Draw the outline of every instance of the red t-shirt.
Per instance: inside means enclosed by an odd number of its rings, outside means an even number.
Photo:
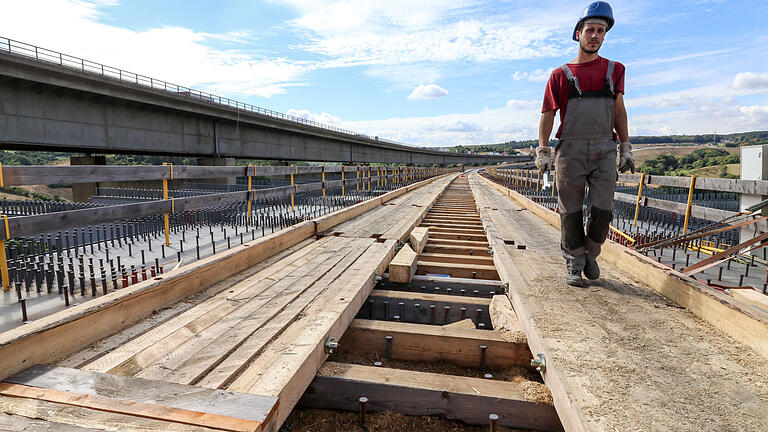
[[[562,69],[558,67],[551,74],[546,87],[542,109],[542,113],[553,110],[560,110],[560,125],[555,136],[559,138],[562,131],[562,123],[564,119],[571,88],[567,78]],[[609,61],[599,56],[596,60],[580,64],[568,63],[568,67],[577,78],[582,91],[598,91],[603,89]],[[624,93],[625,66],[616,61],[613,73],[614,91]]]

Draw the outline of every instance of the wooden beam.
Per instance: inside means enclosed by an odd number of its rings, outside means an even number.
[[[100,401],[108,404],[107,411],[171,421],[175,421],[162,416],[140,415],[147,406],[165,408],[178,415],[185,423],[228,430],[261,430],[261,425],[271,416],[278,400],[273,397],[213,390],[164,382],[130,378],[69,368],[37,365],[13,376],[6,378],[6,384],[29,387],[22,390],[22,394],[35,398],[35,391],[28,389],[50,390],[94,397],[105,397]],[[40,399],[58,403],[68,403],[54,398],[55,394],[46,392]],[[132,402],[134,410],[122,411],[125,402]],[[84,402],[83,407],[97,409],[101,409]]]
[[[476,256],[430,253],[422,253],[418,256],[420,261],[467,264],[484,265],[493,265],[493,260],[490,255],[482,256],[483,255]]]
[[[422,252],[429,238],[429,227],[414,227],[409,235],[409,242],[413,251],[418,254]]]
[[[438,415],[475,425],[487,425],[489,414],[498,414],[500,426],[548,431],[561,431],[562,427],[553,408],[549,405],[525,401],[519,383],[444,375],[440,374],[327,362],[321,370],[300,402],[301,406],[312,408],[339,409],[350,411],[359,411],[358,397],[366,394],[369,411],[392,410],[408,415]]]
[[[140,403],[124,400],[118,400],[106,397],[81,394],[58,390],[40,388],[2,382],[0,386],[0,395],[39,400],[85,408],[101,411],[195,426],[203,426],[225,431],[238,432],[256,432],[262,430],[262,424],[258,422],[236,419],[218,415]]]
[[[392,336],[392,358],[399,360],[420,361],[446,361],[460,366],[471,367],[480,367],[482,345],[487,346],[486,357],[486,366],[490,369],[502,369],[516,366],[530,367],[531,354],[524,336],[520,333],[517,342],[510,342],[495,331],[467,329],[421,324],[360,319],[355,319],[345,333],[340,343],[341,350],[358,353],[374,353],[384,357],[386,353],[386,336]]]
[[[408,244],[407,244],[402,247],[389,264],[389,271],[390,281],[398,283],[409,283],[412,277],[416,272],[416,263],[418,256],[411,248]]]
[[[417,262],[417,274],[448,274],[452,277],[472,278],[476,278],[492,280],[498,280],[499,277],[495,267],[491,265],[465,264],[436,262],[419,260]]]

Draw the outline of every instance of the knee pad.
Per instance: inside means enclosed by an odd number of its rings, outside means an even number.
[[[609,225],[612,220],[613,214],[611,210],[606,210],[591,206],[587,230],[587,237],[594,242],[601,245],[604,242],[610,228]]]
[[[585,240],[583,222],[583,211],[577,211],[579,212],[560,213],[561,225],[561,240],[563,248],[570,250],[574,250],[585,246]]]

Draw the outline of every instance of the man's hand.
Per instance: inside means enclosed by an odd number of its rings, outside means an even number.
[[[619,162],[619,172],[625,172],[631,170],[632,173],[634,173],[636,168],[634,158],[632,152],[632,148],[630,142],[624,142],[619,144],[619,153],[620,157]]]
[[[554,168],[553,169],[554,160],[552,154],[552,149],[548,146],[539,146],[536,150],[536,155],[535,164],[540,174],[544,173],[546,171],[552,172]]]

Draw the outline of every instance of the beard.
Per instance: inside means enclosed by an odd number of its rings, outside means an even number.
[[[594,49],[589,49],[588,46],[588,41],[586,44],[582,43],[580,43],[580,49],[584,52],[588,54],[594,54],[598,52],[601,47],[601,43]]]

